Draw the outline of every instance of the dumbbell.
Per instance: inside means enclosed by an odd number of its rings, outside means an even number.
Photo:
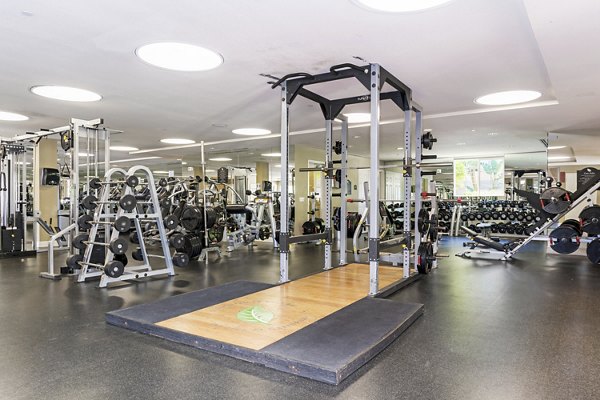
[[[91,229],[93,224],[101,224],[112,225],[118,231],[123,233],[129,231],[131,227],[131,221],[129,217],[123,216],[117,218],[114,222],[108,221],[94,220],[92,215],[86,214],[79,217],[78,222],[78,226],[80,230],[85,231]]]
[[[139,177],[132,175],[127,177],[124,181],[110,181],[106,182],[97,177],[91,178],[88,184],[91,189],[100,189],[104,185],[110,185],[125,184],[130,187],[134,188],[134,187],[138,186],[139,182]]]
[[[77,249],[81,250],[85,249],[87,245],[95,245],[108,247],[111,252],[115,254],[123,254],[127,251],[128,245],[126,240],[121,238],[114,239],[110,243],[98,242],[94,242],[87,240],[89,239],[88,235],[84,234],[78,234],[73,240],[72,245]]]
[[[87,263],[83,262],[84,256],[80,254],[75,254],[69,257],[68,257],[66,262],[68,267],[73,269],[77,269],[81,266],[85,265],[102,270],[103,270],[106,275],[112,278],[118,278],[123,274],[125,269],[124,264],[120,261],[114,260],[109,262],[104,265],[97,264],[93,263]]]
[[[172,261],[174,265],[180,267],[186,267],[189,263],[189,258],[188,254],[181,252],[175,252],[172,257]],[[138,248],[132,252],[132,259],[139,261],[143,261],[143,256],[141,248]],[[160,258],[164,259],[164,256],[152,254],[147,254],[147,257],[151,257]]]
[[[95,196],[91,195],[86,196],[82,202],[83,207],[88,210],[94,210],[100,204],[117,204],[126,211],[131,211],[135,209],[137,202],[134,195],[128,194],[119,199],[118,201],[99,201]]]

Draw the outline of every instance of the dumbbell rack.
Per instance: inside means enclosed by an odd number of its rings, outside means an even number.
[[[170,276],[175,275],[173,264],[171,257],[166,231],[162,220],[162,216],[154,179],[151,171],[146,166],[133,166],[127,171],[120,168],[111,168],[105,175],[104,182],[111,182],[115,175],[129,176],[142,173],[150,191],[150,198],[147,209],[142,215],[138,214],[137,207],[129,212],[120,207],[116,213],[112,213],[108,203],[112,186],[106,184],[100,189],[98,205],[94,213],[94,222],[91,227],[88,242],[95,242],[99,227],[98,221],[113,221],[120,217],[127,217],[134,220],[134,224],[138,238],[143,238],[143,232],[139,218],[141,216],[146,220],[155,221],[158,230],[165,263],[165,267],[160,269],[152,269],[144,241],[140,240],[139,244],[142,255],[143,265],[126,266],[122,275],[118,277],[110,277],[102,270],[89,266],[93,249],[93,244],[87,244],[85,251],[81,269],[77,277],[77,282],[83,282],[89,278],[101,276],[99,287],[107,287],[109,283],[138,279],[139,278],[166,274]],[[111,227],[110,238],[106,239],[107,243],[118,238],[120,233],[115,227]],[[133,188],[123,184],[121,196],[130,195],[135,195]],[[114,260],[114,254],[106,250],[105,265]]]

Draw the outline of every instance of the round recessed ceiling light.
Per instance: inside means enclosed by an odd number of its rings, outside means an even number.
[[[266,157],[281,157],[281,153],[265,153],[261,154],[261,156]]]
[[[171,70],[180,71],[204,71],[214,69],[223,63],[223,57],[219,54],[211,50],[198,46],[188,44],[171,42],[163,42],[148,44],[140,47],[136,50],[136,54],[139,58],[148,63],[155,66]]]
[[[536,91],[526,90],[515,90],[513,91],[506,91],[488,94],[475,99],[475,103],[483,105],[508,105],[522,103],[531,101],[541,97],[541,93]]]
[[[189,144],[193,144],[196,142],[195,141],[190,139],[176,138],[165,138],[167,139],[162,139],[159,141],[166,144],[183,145]]]
[[[371,10],[396,13],[409,12],[413,12],[436,7],[451,1],[452,0],[351,0],[359,5]]]
[[[32,93],[40,96],[59,100],[75,102],[90,102],[102,100],[102,96],[94,92],[83,89],[64,86],[56,86],[50,85],[48,86],[35,86],[30,89]]]
[[[211,158],[208,160],[218,162],[223,162],[232,161],[232,159],[231,158],[223,157],[218,157],[214,158]]]
[[[117,151],[135,151],[139,150],[139,148],[130,146],[110,146],[110,150]]]
[[[371,121],[371,117],[370,113],[349,113],[343,115],[348,119],[348,123],[363,123]]]
[[[266,129],[258,128],[242,128],[238,129],[235,129],[232,131],[234,134],[252,136],[259,136],[271,134],[271,131]]]
[[[25,121],[29,119],[30,118],[26,116],[21,114],[4,111],[0,111],[0,120],[5,121]]]

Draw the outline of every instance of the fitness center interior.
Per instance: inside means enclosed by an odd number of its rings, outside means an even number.
[[[600,154],[598,150],[600,87],[600,2],[592,0],[436,0],[88,1],[4,0],[0,6],[0,261],[0,399],[597,399],[600,394],[600,334]]]

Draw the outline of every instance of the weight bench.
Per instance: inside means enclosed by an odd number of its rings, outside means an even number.
[[[466,233],[473,242],[469,247],[469,249],[461,253],[456,254],[457,256],[465,258],[470,258],[472,253],[501,255],[501,259],[506,260],[509,252],[514,242],[503,243],[487,238],[481,236],[476,232],[465,226],[461,226],[459,229]],[[478,245],[484,246],[484,248],[474,249]]]

